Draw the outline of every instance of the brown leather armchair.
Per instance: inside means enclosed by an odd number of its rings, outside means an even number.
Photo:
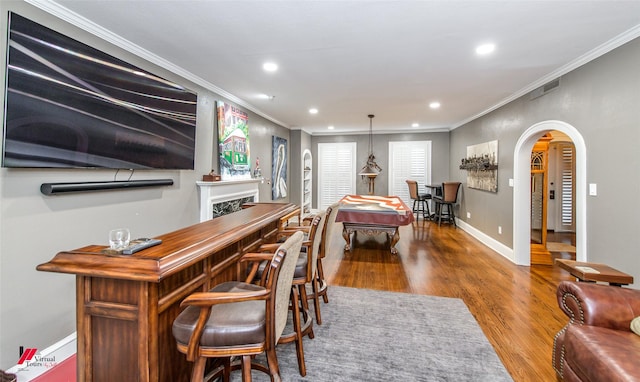
[[[558,305],[569,318],[569,323],[555,336],[552,361],[559,380],[570,381],[640,381],[640,368],[637,363],[640,358],[640,336],[631,331],[630,322],[636,317],[640,316],[640,290],[630,289],[592,283],[563,281],[559,285],[557,291]]]

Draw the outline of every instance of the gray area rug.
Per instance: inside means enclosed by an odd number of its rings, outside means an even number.
[[[321,304],[323,325],[314,325],[315,339],[304,338],[304,344],[307,373],[306,377],[301,377],[298,370],[294,344],[279,345],[277,351],[282,381],[316,381],[339,382],[362,381],[513,381],[463,301],[459,299],[329,286],[329,304]],[[253,370],[253,381],[269,381],[268,376]],[[236,381],[241,380],[238,370],[231,380]]]

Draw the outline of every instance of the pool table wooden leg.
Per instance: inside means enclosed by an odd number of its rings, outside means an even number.
[[[350,251],[351,247],[350,238],[350,233],[349,231],[343,223],[343,229],[342,233],[343,237],[344,238],[346,243],[344,249],[346,251]]]
[[[399,240],[399,230],[400,229],[396,228],[393,234],[393,236],[391,236],[391,244],[390,242],[391,250],[391,254],[395,255],[399,254],[398,253],[397,247],[396,249],[395,246]]]

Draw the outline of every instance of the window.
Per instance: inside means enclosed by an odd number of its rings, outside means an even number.
[[[419,188],[419,194],[428,192],[424,186],[431,183],[431,141],[390,141],[389,144],[389,195],[398,195],[408,206],[411,201],[406,180],[408,179],[417,180]]]
[[[318,143],[318,209],[323,210],[339,200],[344,196],[350,194],[355,194],[356,184],[356,170],[355,166],[357,145],[356,142],[345,142],[341,143]]]

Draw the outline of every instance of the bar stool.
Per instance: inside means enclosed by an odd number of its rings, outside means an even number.
[[[252,261],[254,266],[249,278],[245,282],[231,281],[219,284],[207,292],[195,292],[182,301],[181,306],[185,308],[174,321],[172,331],[177,343],[178,352],[185,353],[188,361],[194,362],[191,379],[192,382],[205,380],[205,369],[208,358],[223,358],[222,365],[213,371],[213,378],[222,375],[227,382],[233,369],[242,368],[242,382],[251,382],[251,368],[267,373],[272,381],[281,379],[275,348],[286,325],[293,278],[304,234],[298,233],[293,235],[278,248],[273,255],[260,253],[246,253],[241,260]],[[264,285],[257,285],[250,283],[258,265],[265,260],[269,262],[264,270]],[[266,352],[267,366],[252,361],[254,356]],[[298,357],[302,352],[302,336],[296,338]],[[240,358],[240,364],[232,364],[231,359],[235,357]]]
[[[410,197],[413,201],[413,206],[412,211],[419,216],[419,213],[422,212],[424,220],[430,218],[430,212],[428,202],[429,199],[433,199],[431,194],[419,194],[417,181],[413,180],[406,180],[409,190]]]
[[[439,226],[443,219],[452,223],[457,227],[455,220],[454,205],[457,201],[457,197],[461,182],[443,182],[442,192],[442,196],[436,196],[432,198],[435,203],[435,211],[434,220],[437,220]]]

